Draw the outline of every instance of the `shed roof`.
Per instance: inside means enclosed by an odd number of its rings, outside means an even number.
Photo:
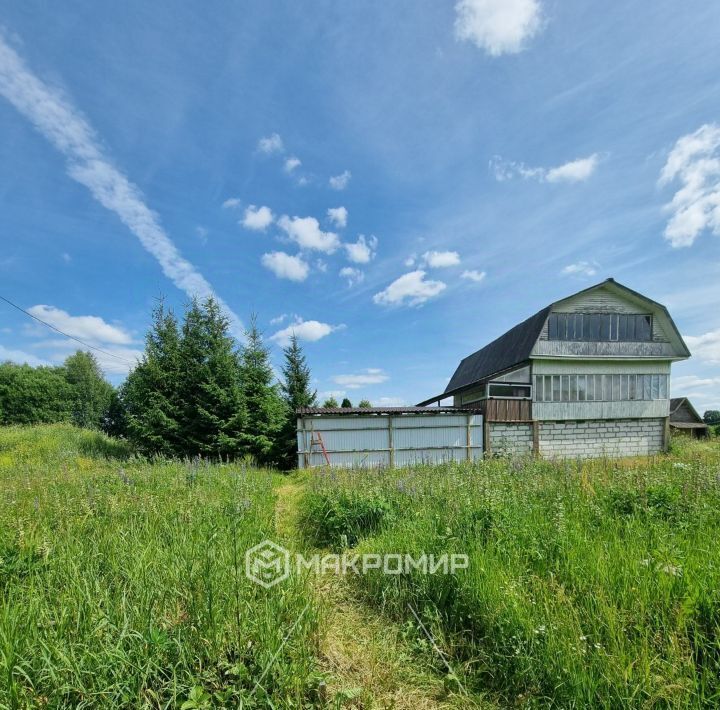
[[[680,397],[670,399],[670,424],[674,426],[683,426],[683,428],[701,427],[707,427],[707,425],[687,397]],[[675,414],[683,407],[692,415],[696,422],[683,422],[673,418]]]
[[[479,413],[479,409],[473,408],[409,406],[410,407],[376,407],[366,408],[352,407],[348,408],[336,407],[301,407],[296,410],[297,415],[372,415],[395,414],[450,414]]]

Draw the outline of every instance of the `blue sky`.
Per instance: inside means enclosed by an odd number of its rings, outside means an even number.
[[[552,301],[610,276],[668,306],[695,357],[674,367],[674,394],[690,394],[700,410],[720,405],[720,4],[702,2],[563,3],[547,0],[468,0],[441,2],[181,3],[3,2],[0,15],[0,295],[117,357],[99,356],[112,381],[118,382],[139,352],[151,309],[159,295],[179,311],[192,293],[215,293],[225,303],[237,333],[255,311],[278,363],[288,328],[302,336],[319,392],[389,404],[414,403],[442,390],[460,359]],[[0,358],[36,363],[61,361],[75,345],[0,303]]]

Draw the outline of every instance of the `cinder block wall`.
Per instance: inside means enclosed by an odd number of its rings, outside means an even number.
[[[555,422],[541,422],[539,426],[539,443],[540,455],[546,458],[576,458],[619,457],[656,454],[663,450],[664,419],[650,419],[598,420]]]
[[[531,424],[515,423],[488,422],[487,426],[489,427],[490,450],[493,455],[507,454],[510,455],[524,455],[531,454],[533,450],[533,433]]]

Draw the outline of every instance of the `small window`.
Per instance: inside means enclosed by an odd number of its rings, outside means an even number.
[[[586,375],[578,375],[578,401],[585,401],[586,399],[587,384],[586,383]]]
[[[548,338],[551,340],[558,340],[558,315],[554,313],[549,316],[548,323]]]
[[[491,397],[512,398],[531,398],[531,387],[527,385],[499,384],[490,384],[489,392]]]
[[[610,341],[610,324],[611,316],[608,314],[604,314],[600,316],[600,331],[599,340],[604,341]]]
[[[652,318],[648,315],[640,315],[636,317],[636,339],[639,341],[650,341],[652,338]]]
[[[552,378],[552,401],[557,402],[561,401],[560,392],[560,376],[554,375]]]

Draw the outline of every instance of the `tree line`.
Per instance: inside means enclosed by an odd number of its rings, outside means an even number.
[[[296,408],[317,406],[317,394],[311,387],[311,373],[299,342],[294,335],[283,352],[284,358],[279,382],[274,375],[268,348],[253,316],[240,348],[230,333],[228,320],[216,300],[210,298],[204,301],[193,300],[184,312],[182,323],[162,302],[154,309],[142,358],[119,388],[113,388],[103,377],[95,357],[91,353],[78,352],[59,367],[33,367],[8,363],[0,365],[0,424],[26,424],[64,421],[101,429],[114,436],[126,438],[140,455],[222,459],[252,458],[257,464],[292,469],[296,464]]]

